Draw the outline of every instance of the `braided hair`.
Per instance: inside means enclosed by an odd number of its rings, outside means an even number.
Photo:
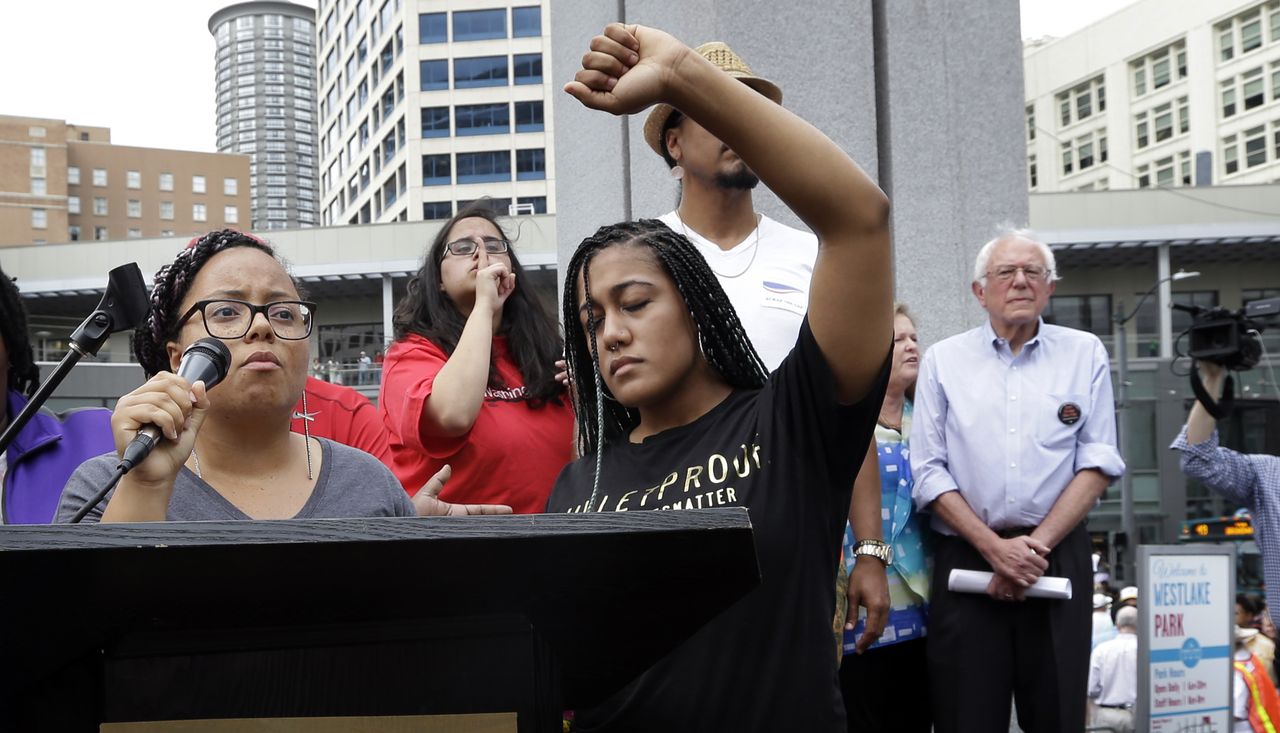
[[[767,380],[767,370],[752,344],[733,306],[706,261],[690,241],[658,220],[640,220],[602,227],[581,243],[568,263],[564,284],[563,311],[568,371],[576,389],[575,406],[579,424],[579,449],[581,456],[596,453],[598,475],[603,444],[630,433],[641,421],[638,410],[624,406],[608,396],[595,359],[597,336],[593,319],[588,317],[585,330],[579,318],[577,279],[581,273],[587,306],[593,305],[590,293],[590,262],[599,253],[612,245],[648,247],[657,262],[672,279],[688,308],[697,329],[699,344],[707,363],[734,389],[760,389]]]
[[[18,289],[13,280],[0,269],[0,336],[8,353],[9,367],[7,377],[7,389],[14,390],[27,397],[34,393],[39,383],[39,369],[35,363],[33,350],[29,339],[27,314]]]
[[[555,378],[554,362],[560,357],[562,342],[554,320],[524,276],[525,272],[512,246],[507,253],[517,285],[502,307],[501,332],[506,338],[511,358],[524,381],[526,403],[537,410],[549,402],[561,405],[565,390]],[[408,283],[406,296],[397,303],[393,316],[394,336],[399,341],[412,333],[429,340],[449,356],[453,355],[468,319],[442,289],[441,264],[449,235],[456,223],[464,219],[477,218],[487,221],[505,238],[510,239],[486,199],[481,199],[462,209],[442,226],[425,254],[423,263]],[[487,387],[504,391],[508,386],[498,372],[495,354],[491,354]]]
[[[178,311],[197,274],[212,256],[225,250],[237,247],[248,247],[260,250],[279,260],[273,248],[264,241],[252,235],[232,229],[223,229],[210,232],[190,241],[186,248],[179,252],[172,263],[162,266],[155,275],[146,319],[135,331],[133,338],[135,357],[148,377],[172,369],[165,344],[176,339],[178,328],[177,320],[183,315]]]

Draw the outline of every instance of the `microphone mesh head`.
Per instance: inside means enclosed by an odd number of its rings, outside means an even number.
[[[206,388],[211,388],[224,378],[229,370],[231,359],[230,351],[224,342],[214,337],[204,337],[188,346],[183,355],[184,361],[188,356],[199,354],[209,359],[215,366],[217,370],[216,378],[206,381]]]

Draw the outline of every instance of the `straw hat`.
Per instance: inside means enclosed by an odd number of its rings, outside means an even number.
[[[1127,601],[1138,601],[1138,588],[1135,586],[1126,586],[1120,591],[1118,600],[1121,604]]]
[[[727,44],[717,41],[712,41],[697,47],[694,51],[710,61],[717,67],[746,84],[777,104],[782,104],[782,91],[775,83],[755,75],[747,65]],[[662,129],[674,108],[666,104],[658,104],[651,110],[644,124],[644,138],[651,148],[661,156],[664,148]]]

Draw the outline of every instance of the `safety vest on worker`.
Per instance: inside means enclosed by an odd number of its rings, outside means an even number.
[[[1248,663],[1238,661],[1234,663],[1234,668],[1242,675],[1250,694],[1249,721],[1254,733],[1280,733],[1280,696],[1258,658],[1251,654]],[[1261,674],[1255,675],[1255,671],[1261,671]]]

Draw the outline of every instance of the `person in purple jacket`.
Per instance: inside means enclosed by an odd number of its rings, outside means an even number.
[[[114,450],[110,422],[111,412],[103,408],[73,409],[59,415],[43,409],[33,416],[0,457],[0,522],[7,524],[42,524],[52,522],[65,482],[78,465],[90,457]],[[26,312],[15,283],[0,269],[0,374],[6,375],[6,396],[0,403],[0,431],[22,411],[39,384],[39,372],[28,337]]]

